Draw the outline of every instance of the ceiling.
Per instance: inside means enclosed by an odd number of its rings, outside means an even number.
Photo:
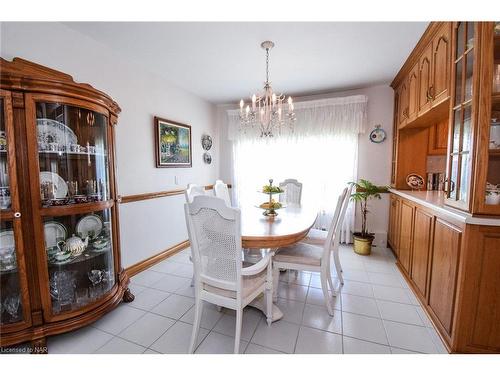
[[[270,80],[275,90],[296,96],[332,91],[336,91],[390,82],[408,56],[427,26],[426,22],[266,22],[241,23],[202,22],[78,22],[64,24],[104,44],[121,55],[180,87],[214,103],[238,102],[240,98],[246,98],[262,88],[265,77],[265,52],[259,47],[263,40],[273,40],[276,45],[270,54]]]

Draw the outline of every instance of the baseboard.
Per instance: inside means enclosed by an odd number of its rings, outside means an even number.
[[[185,249],[191,245],[188,239],[171,247],[164,250],[163,251],[137,263],[129,267],[125,270],[128,276],[131,277],[147,269],[169,257]]]

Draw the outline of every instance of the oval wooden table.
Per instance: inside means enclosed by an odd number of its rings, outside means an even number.
[[[272,218],[264,216],[262,209],[255,207],[241,207],[241,222],[242,244],[245,255],[245,261],[252,263],[258,262],[265,253],[279,251],[279,248],[292,245],[300,241],[305,237],[316,221],[317,215],[317,210],[310,207],[306,207],[298,205],[288,205],[288,206],[278,210],[278,216]],[[264,297],[261,296],[249,304],[265,313],[265,308]],[[273,321],[281,319],[284,313],[273,303]],[[273,283],[276,292],[279,280],[274,279]]]

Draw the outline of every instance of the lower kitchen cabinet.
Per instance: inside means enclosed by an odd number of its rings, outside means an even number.
[[[437,218],[435,222],[434,231],[434,241],[432,249],[432,257],[428,303],[430,308],[437,318],[447,333],[451,335],[452,327],[454,304],[457,280],[458,265],[462,233],[460,229],[441,219]]]
[[[413,226],[413,222],[414,206],[408,201],[404,200],[401,204],[400,224],[400,228],[399,251],[398,260],[401,265],[405,270],[408,274],[410,272],[412,241],[413,232],[412,230]]]
[[[427,283],[429,259],[432,244],[433,224],[434,218],[432,214],[416,206],[414,218],[413,243],[412,249],[411,272],[411,277],[421,296],[427,296]]]
[[[391,247],[397,256],[398,253],[399,243],[398,244],[399,238],[399,223],[400,207],[401,201],[398,197],[391,193],[390,202],[390,214],[388,234],[388,242]]]
[[[439,333],[448,350],[455,353],[500,353],[500,222],[483,219],[484,225],[478,225],[482,219],[475,219],[475,225],[469,224],[470,216],[459,217],[454,210],[448,211],[441,203],[445,196],[440,192],[439,200],[425,192],[413,192],[392,190],[389,223],[389,243],[397,258],[397,264]],[[429,201],[436,203],[435,209]]]

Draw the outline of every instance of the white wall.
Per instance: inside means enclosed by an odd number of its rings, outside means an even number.
[[[368,179],[378,185],[390,185],[392,149],[393,99],[393,90],[387,85],[378,85],[360,89],[303,97],[294,98],[296,102],[304,100],[308,100],[356,95],[366,95],[368,99],[368,118],[367,133],[359,136],[358,159],[358,177]],[[221,168],[220,175],[222,179],[230,181],[232,165],[231,160],[232,144],[227,139],[225,110],[234,109],[235,105],[218,105],[217,110],[217,122],[220,129],[220,164]],[[371,211],[368,222],[370,230],[380,234],[376,241],[383,245],[387,233],[389,216],[389,197],[385,194],[381,201],[374,201],[370,202]],[[380,124],[387,134],[387,140],[379,145],[369,141],[369,133],[376,124]],[[356,227],[360,228],[360,217],[356,214]],[[322,173],[321,166],[318,166],[318,173]]]
[[[119,194],[126,195],[167,190],[184,186],[190,182],[205,184],[213,183],[218,173],[218,149],[215,119],[215,106],[130,63],[126,56],[117,55],[96,41],[59,23],[0,23],[0,54],[5,60],[20,57],[72,75],[75,81],[88,83],[110,95],[122,108],[116,132],[118,180]],[[178,196],[120,205],[121,238],[123,266],[127,267],[188,238],[183,217],[183,196]],[[155,169],[153,121],[154,115],[191,125],[193,144],[193,168]],[[202,156],[201,137],[203,133],[211,134],[215,141],[212,149],[213,163],[209,166],[203,163]],[[174,176],[178,176],[178,185],[174,184]]]

